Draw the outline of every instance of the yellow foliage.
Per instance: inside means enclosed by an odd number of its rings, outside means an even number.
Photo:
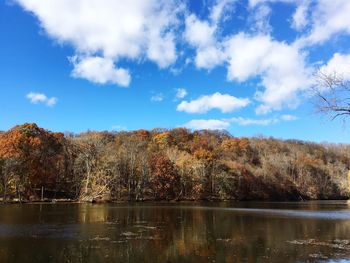
[[[194,156],[199,159],[204,160],[208,162],[212,161],[214,156],[212,155],[214,154],[209,151],[204,149],[199,149],[194,152]]]
[[[157,143],[160,147],[164,148],[172,144],[173,139],[170,133],[168,132],[157,133],[153,138],[153,141]]]

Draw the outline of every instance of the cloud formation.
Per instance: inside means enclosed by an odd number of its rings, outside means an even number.
[[[247,98],[237,98],[233,96],[227,94],[223,94],[216,92],[215,94],[202,96],[197,99],[189,101],[183,101],[177,106],[177,110],[189,113],[205,113],[213,109],[219,109],[223,113],[227,113],[247,106],[251,101]]]
[[[41,27],[47,35],[59,43],[71,45],[75,51],[70,60],[73,67],[71,75],[76,78],[83,78],[98,84],[112,84],[124,87],[129,86],[132,81],[132,73],[126,65],[133,62],[137,64],[150,61],[156,64],[159,69],[169,68],[173,72],[181,72],[185,69],[175,63],[181,59],[187,67],[188,61],[192,61],[197,69],[211,70],[217,67],[223,67],[227,70],[226,78],[229,82],[238,83],[253,81],[257,84],[254,96],[249,100],[259,102],[255,110],[258,115],[289,108],[293,109],[299,105],[301,96],[312,84],[312,73],[315,69],[309,58],[308,50],[312,47],[319,46],[341,34],[350,35],[350,0],[249,0],[247,4],[234,0],[214,0],[207,8],[207,15],[191,12],[188,3],[182,0],[120,0],[116,1],[106,0],[15,0],[27,11],[32,13],[39,21]],[[286,20],[295,34],[295,39],[282,40],[274,36],[274,29],[270,23],[270,18],[273,14],[273,6],[276,2],[293,6],[294,10]],[[222,96],[223,101],[214,103],[212,98],[205,96],[201,99],[181,102],[177,110],[192,113],[204,113],[215,107],[225,113],[231,111],[232,100]],[[328,70],[348,61],[347,55],[336,53],[330,61],[322,67]],[[238,4],[245,5],[247,13],[243,18],[245,27],[230,23],[232,17],[237,17]],[[204,100],[209,106],[204,105]]]
[[[173,29],[178,22],[177,16],[183,5],[177,5],[177,1],[167,0],[120,0],[116,1],[104,0],[50,0],[46,1],[36,0],[16,0],[24,9],[34,14],[40,22],[41,26],[50,37],[63,44],[70,44],[75,48],[78,64],[74,64],[73,75],[77,75],[99,83],[105,83],[109,82],[126,87],[130,82],[130,77],[127,70],[118,68],[118,60],[125,59],[138,60],[142,58],[155,62],[162,69],[174,63],[177,58],[175,36]],[[86,68],[88,62],[93,64],[94,72]]]
[[[305,36],[301,38],[300,42],[305,45],[321,44],[328,40],[332,37],[336,35],[341,33],[350,34],[350,21],[349,17],[350,9],[350,1],[344,0],[317,0],[312,7],[309,4],[309,11],[311,15],[310,28],[309,33]],[[306,13],[307,11],[303,11]]]
[[[312,70],[307,67],[304,55],[295,46],[274,40],[268,35],[257,35],[253,36],[243,33],[239,33],[228,40],[226,44],[226,52],[228,55],[228,69],[227,76],[228,80],[241,82],[246,81],[253,77],[260,77],[263,90],[256,93],[256,99],[263,103],[256,109],[257,113],[267,113],[273,110],[280,110],[285,106],[292,107],[298,104],[298,92],[307,89],[310,85],[309,81]]]
[[[27,94],[26,97],[32,104],[37,104],[41,103],[46,105],[47,106],[53,107],[57,102],[57,98],[55,97],[47,97],[45,94],[41,93],[40,93],[31,92]]]
[[[69,59],[74,66],[74,70],[72,72],[72,76],[76,78],[83,78],[88,80],[94,83],[101,84],[105,84],[109,83],[114,84],[125,87],[129,85],[131,78],[128,70],[121,68],[116,68],[112,59],[105,58],[101,57],[88,57],[80,58],[76,56]]]
[[[225,58],[225,55],[216,39],[218,34],[218,29],[222,20],[227,12],[232,10],[236,1],[237,0],[217,0],[212,8],[211,8],[208,20],[200,20],[195,14],[191,14],[186,17],[185,23],[185,27],[184,38],[192,47],[196,49],[196,55],[194,60],[196,67],[201,68],[207,69],[211,69],[223,63]]]
[[[350,54],[345,54],[335,53],[329,61],[324,65],[320,68],[320,71],[327,75],[332,74],[330,75],[335,74],[340,78],[341,78],[346,81],[350,81]]]

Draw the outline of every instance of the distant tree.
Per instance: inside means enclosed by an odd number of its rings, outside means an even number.
[[[112,133],[106,132],[89,132],[78,134],[70,134],[54,133],[43,129],[34,124],[22,124],[0,134],[0,195],[6,201],[17,197],[21,199],[39,198],[37,188],[43,186],[50,192],[58,193],[68,198],[79,198],[83,201],[131,200],[210,199],[231,199],[244,200],[248,199],[293,200],[297,199],[338,198],[346,197],[349,193],[347,176],[350,166],[350,145],[326,145],[292,140],[286,141],[270,138],[237,138],[223,132],[202,130],[193,132],[186,129],[180,128],[170,130],[160,129]]]
[[[158,199],[173,199],[177,197],[180,191],[180,177],[174,164],[164,155],[160,153],[157,153],[152,156],[150,160],[151,174],[151,179],[152,187],[154,190],[155,197]]]
[[[100,169],[102,165],[100,161],[101,157],[101,154],[105,147],[105,145],[109,138],[102,133],[88,132],[74,138],[73,142],[77,150],[77,155],[75,165],[75,172],[78,176],[78,180],[80,183],[80,194],[79,198],[82,200],[93,200],[101,198],[108,190],[107,179],[106,181],[104,170]]]

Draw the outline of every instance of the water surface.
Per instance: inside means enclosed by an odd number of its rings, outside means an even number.
[[[0,205],[0,262],[44,262],[92,262],[258,262],[350,262],[350,208],[350,204],[345,201],[321,201],[323,202],[283,203],[262,202],[216,203],[147,203],[125,204],[54,204]]]

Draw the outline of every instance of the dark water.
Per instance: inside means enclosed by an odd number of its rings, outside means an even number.
[[[109,204],[105,205],[93,204],[45,204],[23,205],[0,205],[0,262],[74,262],[192,262],[350,262],[350,233],[350,203],[344,201],[280,203],[224,203],[151,204]]]

